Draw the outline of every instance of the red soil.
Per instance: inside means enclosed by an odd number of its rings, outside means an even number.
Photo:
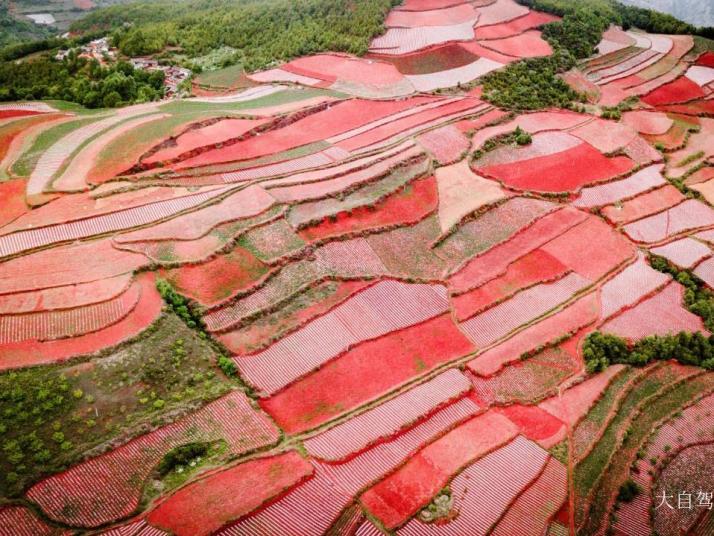
[[[0,227],[1,227],[11,222],[27,212],[29,210],[25,202],[25,192],[26,180],[11,180],[4,182],[0,182],[0,199],[2,202],[2,209],[0,212]]]
[[[495,450],[515,437],[518,432],[517,428],[507,419],[495,412],[487,412],[468,421],[426,447],[409,459],[406,464],[362,495],[361,500],[369,512],[380,520],[388,529],[393,529],[406,521],[421,508],[430,502],[457,472],[475,460]]]
[[[388,197],[384,200],[370,207],[360,207],[349,212],[341,212],[334,218],[327,218],[315,226],[304,228],[298,233],[303,240],[311,242],[331,237],[360,232],[395,225],[408,225],[420,221],[436,209],[438,202],[438,195],[435,177],[431,177],[415,181],[404,189]]]
[[[158,505],[147,517],[147,521],[154,526],[180,536],[195,536],[211,534],[223,526],[253,511],[267,501],[312,475],[314,468],[294,450],[274,457],[253,460],[209,476],[204,479],[182,488]]]
[[[399,134],[409,129],[447,115],[465,111],[480,104],[479,99],[467,98],[462,100],[458,101],[435,108],[423,111],[401,119],[379,126],[361,134],[356,135],[338,143],[337,146],[348,151],[353,151],[373,144]]]
[[[658,88],[643,97],[642,101],[652,106],[659,106],[667,104],[686,102],[695,99],[704,97],[705,95],[700,86],[688,78],[683,76],[674,81]]]
[[[661,106],[660,109],[670,112],[696,116],[697,115],[714,115],[714,100],[710,99],[705,100],[697,100],[684,104],[676,104],[664,106]]]
[[[476,171],[501,181],[507,186],[526,191],[559,192],[575,191],[587,184],[612,179],[629,171],[634,167],[633,161],[626,157],[621,156],[610,158],[606,157],[589,144],[583,143],[576,147],[559,153],[508,164],[489,166],[477,169]]]
[[[476,21],[477,15],[473,7],[469,3],[464,3],[457,6],[424,12],[397,10],[392,10],[389,14],[385,22],[385,26],[392,27],[412,28],[428,26],[445,26],[464,23],[470,21]]]
[[[527,254],[510,265],[505,274],[467,293],[453,298],[452,301],[458,320],[463,321],[510,296],[520,290],[542,282],[554,280],[563,276],[570,270],[551,255],[542,250],[537,249]]]
[[[515,61],[519,58],[502,54],[484,46],[480,43],[476,41],[471,41],[467,42],[463,42],[458,45],[478,57],[483,57],[500,63],[507,64]]]
[[[133,271],[145,265],[148,261],[143,255],[118,250],[113,247],[109,239],[84,244],[59,247],[10,260],[0,264],[0,287],[3,293],[26,291],[98,280]]]
[[[709,51],[703,54],[699,57],[696,63],[698,65],[710,67],[714,68],[714,52]]]
[[[379,61],[367,61],[363,59],[345,55],[331,54],[317,54],[296,59],[281,68],[297,74],[313,77],[333,82],[337,80],[349,81],[377,86],[385,86],[398,83],[405,77],[392,64]]]
[[[296,433],[315,427],[348,410],[377,397],[401,384],[442,364],[452,361],[473,351],[473,346],[455,326],[449,315],[443,315],[425,322],[359,345],[326,365],[322,368],[273,396],[261,402],[261,406],[289,433]]]
[[[12,109],[7,110],[0,110],[0,120],[4,119],[28,116],[36,115],[40,115],[42,112],[28,110]]]
[[[518,360],[523,353],[531,351],[537,347],[556,340],[565,333],[575,331],[596,321],[599,317],[600,308],[597,293],[592,293],[583,297],[568,307],[530,327],[492,349],[487,351],[468,363],[467,367],[473,372],[481,376],[489,376],[495,373],[508,363]]]
[[[481,129],[490,123],[497,121],[508,115],[508,113],[498,109],[494,109],[474,119],[466,119],[456,123],[456,127],[464,133]]]
[[[549,413],[536,406],[525,406],[516,404],[496,410],[504,415],[518,427],[523,435],[532,440],[537,441],[549,438],[558,432],[564,425],[564,423]]]
[[[582,222],[586,217],[585,213],[568,208],[547,214],[533,223],[502,244],[496,245],[481,255],[471,260],[459,271],[450,278],[449,285],[452,293],[462,293],[504,273],[510,264],[530,252],[567,231],[574,226]]]
[[[334,105],[327,109],[308,116],[289,125],[223,148],[206,152],[184,161],[180,164],[181,168],[190,167],[255,158],[280,152],[328,138],[370,122],[418,105],[434,101],[432,97],[415,97],[397,101],[370,101],[359,99],[347,100]]]
[[[548,43],[542,39],[540,32],[535,30],[531,30],[520,34],[496,40],[482,42],[482,46],[492,49],[500,53],[519,58],[523,58],[547,56],[551,55],[553,51]]]
[[[229,297],[239,291],[250,287],[268,272],[269,268],[246,249],[237,247],[229,253],[216,257],[205,263],[193,265],[186,265],[175,269],[165,270],[161,272],[163,276],[174,285],[179,292],[194,299],[205,306],[211,306]]]
[[[673,185],[668,185],[651,192],[644,194],[624,203],[619,207],[613,206],[609,206],[602,209],[603,213],[608,220],[616,224],[625,224],[667,209],[685,200],[685,198]]]
[[[0,370],[59,362],[77,356],[91,354],[133,338],[151,325],[160,316],[163,305],[163,301],[156,291],[154,273],[145,273],[138,276],[137,280],[141,285],[141,295],[138,303],[132,312],[118,323],[94,333],[78,337],[45,342],[29,341],[20,343],[8,344],[0,346]]]
[[[540,25],[559,20],[559,17],[541,12],[531,11],[526,15],[505,23],[481,27],[476,29],[476,38],[480,40],[499,39],[512,36],[517,35],[529,29],[536,28]]]
[[[91,9],[96,6],[92,0],[73,0],[73,2],[74,6],[78,8],[83,10],[87,10]]]
[[[622,263],[634,256],[636,248],[620,234],[599,218],[592,216],[583,222],[541,248],[549,253],[574,271],[594,282],[598,280]]]
[[[405,0],[403,4],[397,8],[401,11],[423,11],[443,9],[466,3],[466,0]]]
[[[160,150],[143,161],[148,164],[170,160],[176,158],[185,153],[200,147],[218,145],[228,140],[236,138],[265,123],[266,119],[258,120],[236,119],[226,119],[202,128],[190,130],[175,138],[175,144]]]
[[[390,55],[368,54],[367,57],[382,61],[388,62],[396,67],[401,74],[409,75],[431,74],[468,65],[476,61],[478,56],[468,51],[457,43],[451,43],[412,53],[400,55]]]
[[[218,339],[232,352],[236,354],[244,354],[253,353],[257,347],[264,345],[279,333],[287,333],[304,325],[311,320],[325,313],[354,294],[372,284],[372,282],[356,281],[339,282],[337,289],[330,295],[319,302],[311,304],[302,309],[290,313],[277,320],[263,323],[259,322],[254,322],[245,328],[217,335]]]

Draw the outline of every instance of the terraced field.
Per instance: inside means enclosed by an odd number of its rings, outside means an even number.
[[[303,57],[246,76],[251,88],[233,92],[235,72],[202,76],[200,97],[80,114],[36,102],[0,106],[0,407],[0,536],[78,534],[137,535],[374,535],[711,534],[712,516],[701,508],[656,510],[658,494],[713,489],[714,373],[674,352],[644,366],[616,364],[590,374],[583,348],[591,332],[617,335],[631,345],[644,338],[697,332],[709,337],[714,276],[714,84],[714,61],[688,38],[610,27],[594,55],[562,78],[588,93],[588,106],[517,113],[499,109],[482,98],[479,77],[521,59],[552,54],[540,26],[559,19],[510,0],[408,0],[393,9],[365,57],[328,53]],[[628,100],[617,120],[602,113]]]

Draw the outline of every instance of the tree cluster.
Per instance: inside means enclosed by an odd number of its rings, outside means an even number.
[[[73,52],[62,61],[57,61],[47,55],[29,61],[0,63],[0,101],[8,101],[38,99],[55,99],[79,103],[89,108],[111,108],[126,104],[156,100],[163,96],[164,73],[159,71],[149,72],[135,69],[128,63],[122,62],[109,66],[103,67],[94,59],[80,58]]]

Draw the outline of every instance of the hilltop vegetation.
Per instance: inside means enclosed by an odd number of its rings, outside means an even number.
[[[195,57],[224,46],[236,48],[234,63],[240,63],[246,70],[257,70],[277,61],[328,50],[362,54],[366,52],[371,38],[383,31],[383,22],[389,10],[399,0],[365,0],[358,2],[347,0],[212,0],[186,1],[161,0],[152,2],[138,2],[125,6],[118,6],[96,11],[74,25],[73,31],[86,31],[100,28],[112,32],[113,41],[124,55],[133,56],[156,53],[168,46],[178,47],[189,56]]]
[[[29,22],[19,20],[11,16],[8,7],[8,0],[0,0],[0,47],[1,47],[29,40],[36,40],[48,35],[49,31],[47,29]]]

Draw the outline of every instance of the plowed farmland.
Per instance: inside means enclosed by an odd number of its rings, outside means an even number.
[[[588,94],[566,105],[512,106],[488,89],[491,77],[551,61],[562,50],[560,17],[528,7],[560,3],[520,0],[407,0],[384,11],[384,28],[359,55],[330,51],[272,62],[261,71],[207,70],[193,83],[199,96],[96,110],[52,102],[0,105],[0,536],[50,535],[165,536],[227,535],[232,536],[482,536],[711,534],[712,516],[705,501],[712,488],[714,429],[714,54],[697,38],[609,26],[596,46],[558,73],[558,82]],[[692,508],[658,508],[663,492],[673,504],[691,492]]]

